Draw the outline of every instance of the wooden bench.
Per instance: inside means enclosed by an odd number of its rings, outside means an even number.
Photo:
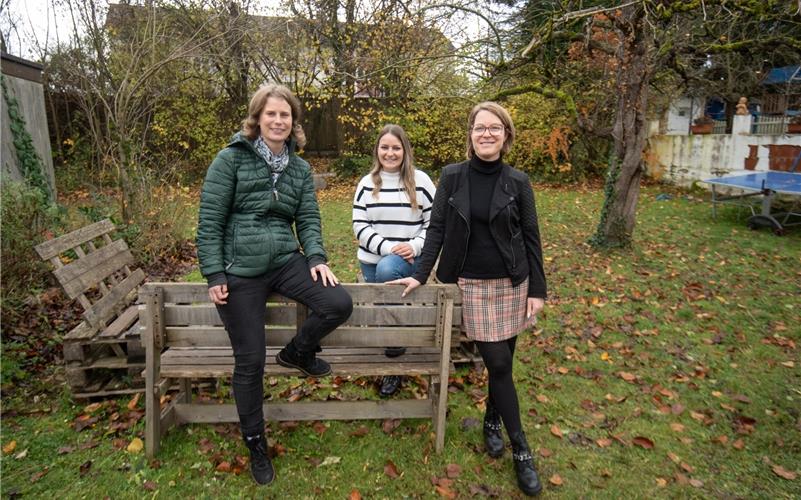
[[[136,379],[144,365],[144,352],[139,341],[138,308],[134,303],[137,288],[145,280],[145,273],[140,269],[130,269],[135,259],[123,239],[112,240],[110,233],[116,229],[110,220],[106,219],[37,245],[35,249],[42,259],[52,263],[54,276],[70,299],[77,299],[83,308],[83,320],[63,338],[63,353],[66,366],[66,377],[74,397],[80,398],[137,392],[141,392],[141,387],[129,387],[121,379],[131,374]]]
[[[461,320],[461,294],[456,285],[426,285],[400,300],[401,287],[381,284],[341,284],[353,297],[354,309],[350,319],[323,340],[321,357],[332,365],[332,376],[419,375],[429,377],[428,399],[406,399],[269,403],[264,406],[265,419],[277,421],[382,419],[393,418],[432,418],[435,435],[435,450],[440,452],[444,445],[448,374],[451,368],[450,357],[451,333]],[[146,351],[146,454],[151,458],[158,452],[160,439],[172,426],[187,423],[238,422],[235,404],[205,404],[192,402],[191,379],[214,377],[231,377],[234,363],[229,340],[214,305],[209,301],[205,283],[147,283],[140,288],[140,321],[143,326],[143,341]],[[275,361],[274,356],[296,333],[296,326],[307,314],[307,308],[279,295],[272,295],[268,300],[265,332],[267,343],[266,376],[300,376],[298,371],[280,366]],[[406,354],[396,358],[383,356],[386,345],[403,345],[408,347]],[[177,382],[180,391],[162,405],[162,397]]]

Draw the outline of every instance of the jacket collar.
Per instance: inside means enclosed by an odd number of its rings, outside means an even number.
[[[495,185],[491,201],[489,219],[492,220],[509,204],[514,201],[515,193],[512,188],[513,185],[511,176],[513,168],[502,162],[499,177]],[[453,204],[466,219],[469,225],[470,220],[469,171],[469,160],[460,164],[459,173],[459,181],[456,189],[452,196]]]

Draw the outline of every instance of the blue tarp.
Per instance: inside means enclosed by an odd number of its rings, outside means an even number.
[[[765,85],[771,85],[793,83],[801,84],[801,65],[796,65],[794,66],[789,66],[777,68],[772,68],[768,73],[762,83]]]

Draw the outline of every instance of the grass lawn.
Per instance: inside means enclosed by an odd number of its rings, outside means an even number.
[[[779,238],[765,230],[751,232],[733,208],[723,209],[714,221],[705,196],[653,185],[642,190],[634,249],[599,253],[585,243],[596,226],[602,197],[599,189],[544,188],[536,189],[550,297],[536,330],[522,334],[514,367],[524,424],[545,484],[544,498],[798,498],[801,494],[801,365],[798,345],[801,340],[801,230]],[[481,453],[481,402],[486,392],[485,377],[462,368],[452,377],[445,453],[434,455],[429,421],[403,420],[397,427],[373,421],[271,424],[270,441],[277,453],[275,482],[267,488],[256,488],[241,460],[247,454],[233,426],[187,426],[168,433],[156,462],[125,449],[144,432],[143,403],[124,398],[91,406],[74,404],[58,380],[59,368],[41,378],[52,390],[43,394],[4,396],[2,426],[2,488],[4,496],[91,498],[190,497],[351,498],[522,497],[515,484],[510,451],[496,461]],[[326,240],[335,273],[344,281],[353,281],[358,267],[350,224],[351,191],[335,188],[320,193]],[[314,397],[335,390],[375,398],[375,391],[366,380],[323,380],[317,389],[298,378],[267,387],[273,400],[304,390]],[[209,398],[226,397],[225,385]],[[660,192],[672,195],[670,200],[656,201]],[[419,390],[412,382],[403,391]]]

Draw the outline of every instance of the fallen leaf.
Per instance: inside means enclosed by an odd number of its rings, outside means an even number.
[[[79,466],[79,473],[81,477],[82,477],[87,474],[90,469],[92,465],[92,461],[88,460],[83,463]]]
[[[438,485],[435,488],[438,494],[442,497],[451,499],[456,498],[456,493],[452,491],[448,488],[444,486]]]
[[[552,456],[553,452],[549,449],[545,448],[540,448],[539,451],[540,456],[544,457],[542,458],[547,458],[551,456]]]
[[[72,446],[63,446],[58,448],[57,453],[58,455],[62,455],[70,453],[74,451],[76,447]]]
[[[677,455],[671,452],[668,452],[667,455],[670,460],[675,463],[679,463],[680,461],[680,457]]]
[[[461,467],[460,465],[451,463],[453,464],[448,464],[446,467],[446,474],[448,478],[453,479],[457,478],[460,475],[461,471]]]
[[[675,432],[682,432],[685,430],[685,426],[683,424],[674,422],[670,424],[670,428]]]
[[[355,489],[350,492],[350,494],[348,498],[350,500],[361,500],[362,498],[360,492]]]
[[[782,362],[781,365],[789,368],[793,368],[795,365],[796,364],[792,361],[784,361],[786,362]]]
[[[221,472],[231,472],[232,466],[230,462],[228,461],[221,461],[215,468],[216,471]]]
[[[664,478],[658,477],[660,478],[656,478],[656,483],[658,487],[663,488],[667,486],[667,480]]]
[[[569,369],[565,367],[560,367],[556,370],[561,374],[564,375],[568,373],[569,373]]]
[[[92,413],[97,410],[101,407],[103,403],[99,402],[95,403],[90,404],[84,408],[84,413]]]
[[[600,447],[604,448],[610,446],[613,442],[613,440],[608,438],[602,438],[597,440],[596,439],[596,444]]]
[[[713,440],[716,441],[720,443],[725,445],[728,441],[728,436],[724,435],[722,435],[718,437]]]
[[[128,444],[126,450],[130,453],[137,453],[141,452],[144,446],[143,442],[140,438],[136,437]]]
[[[143,486],[144,489],[148,491],[154,491],[157,489],[157,485],[155,482],[151,481],[147,480],[149,481],[144,481]]]
[[[134,410],[137,406],[140,399],[141,393],[136,393],[132,399],[128,402],[127,407],[130,410]]]
[[[537,401],[541,403],[547,403],[549,402],[549,398],[545,395],[541,394],[538,394],[536,397]]]
[[[26,458],[28,453],[28,449],[27,448],[23,450],[15,455],[14,457],[16,460],[20,460]]]
[[[394,479],[398,478],[400,475],[395,464],[389,459],[384,466],[384,473],[391,478]]]
[[[362,437],[368,434],[369,433],[369,429],[365,426],[362,425],[354,431],[350,433],[350,436],[357,437]]]
[[[3,446],[2,450],[4,454],[11,454],[16,448],[17,444],[16,440],[12,440],[5,445]]]
[[[634,374],[627,372],[621,371],[617,373],[618,376],[625,381],[630,382],[636,380],[636,376]]]
[[[742,450],[744,447],[744,441],[741,439],[736,439],[732,444],[733,447],[738,450]]]
[[[675,415],[679,415],[684,412],[685,408],[681,403],[674,403],[671,407],[671,413]]]
[[[387,434],[392,433],[401,423],[400,419],[385,419],[382,423],[382,430]]]
[[[30,478],[30,483],[34,483],[41,479],[44,475],[48,473],[50,467],[46,467],[40,471],[33,474]]]
[[[560,486],[564,483],[560,475],[556,474],[554,474],[549,478],[549,482],[555,486]]]
[[[785,469],[779,465],[774,465],[772,468],[773,472],[784,479],[793,481],[797,478],[797,473],[793,471],[789,471]]]
[[[645,437],[641,436],[633,437],[632,443],[645,449],[653,449],[654,445],[653,441]]]
[[[329,456],[325,458],[321,464],[321,466],[323,466],[337,464],[341,461],[341,457],[335,456]]]
[[[680,462],[680,467],[684,470],[689,473],[693,473],[695,469],[694,468],[694,467],[684,462]]]
[[[703,487],[704,483],[700,480],[698,479],[690,479],[689,482],[689,484],[696,488],[699,488]]]
[[[561,429],[556,425],[552,425],[550,429],[550,432],[555,436],[561,439],[563,436]]]
[[[323,422],[317,421],[312,426],[315,432],[317,432],[321,437],[328,429],[328,428]]]

